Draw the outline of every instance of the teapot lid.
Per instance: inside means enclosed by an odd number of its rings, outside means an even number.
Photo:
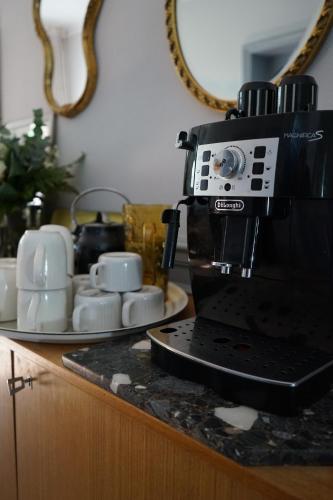
[[[95,220],[82,225],[82,226],[89,227],[97,228],[99,227],[106,228],[112,226],[112,227],[116,226],[120,226],[124,224],[110,220],[103,220],[103,215],[99,210],[96,215],[96,219]]]
[[[97,212],[96,217],[97,218],[93,221],[81,224],[78,224],[73,232],[73,234],[79,234],[82,230],[86,231],[87,230],[95,231],[112,229],[122,227],[123,225],[122,223],[113,221],[103,221],[103,216],[101,212]]]

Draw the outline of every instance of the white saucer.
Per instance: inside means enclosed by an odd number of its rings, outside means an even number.
[[[17,330],[17,326],[16,321],[6,322],[0,323],[0,335],[15,340],[20,340],[33,342],[52,343],[66,344],[73,343],[91,343],[101,341],[110,338],[120,337],[125,335],[138,333],[144,331],[149,327],[150,328],[167,322],[183,310],[186,306],[188,302],[188,297],[185,291],[174,283],[169,281],[167,292],[167,300],[165,304],[165,315],[160,321],[148,324],[138,325],[134,327],[123,328],[110,331],[100,331],[78,332],[71,331],[61,332],[27,332]]]

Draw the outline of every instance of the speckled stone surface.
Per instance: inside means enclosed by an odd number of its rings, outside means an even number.
[[[230,458],[244,465],[273,465],[290,464],[329,465],[333,464],[333,390],[317,403],[297,417],[289,418],[260,412],[249,430],[244,430],[215,416],[216,409],[231,408],[237,406],[223,399],[207,387],[171,376],[152,363],[150,357],[149,342],[144,333],[88,347],[63,355],[64,365],[90,381],[111,392],[115,392],[121,398],[168,424],[175,429],[186,434]]]

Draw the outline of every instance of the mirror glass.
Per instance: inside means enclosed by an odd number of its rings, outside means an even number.
[[[52,92],[55,100],[60,106],[70,103],[75,103],[83,93],[87,84],[88,71],[83,49],[82,36],[84,23],[88,6],[90,0],[41,0],[40,9],[40,15],[42,24],[51,43],[53,55],[53,63]]]
[[[181,49],[188,68],[194,78],[207,92],[220,99],[235,99],[242,83],[252,80],[274,80],[288,66],[307,39],[318,17],[323,4],[322,0],[176,0],[176,20]]]

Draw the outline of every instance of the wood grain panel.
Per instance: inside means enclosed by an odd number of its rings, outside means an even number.
[[[18,449],[17,453],[18,465],[19,499],[24,500],[105,500],[206,500],[223,499],[238,500],[242,498],[250,500],[263,498],[254,489],[230,479],[225,474],[171,440],[67,383],[42,367],[16,354],[15,365],[17,374],[28,375],[34,377],[33,390],[25,389],[16,396],[16,418]],[[265,498],[291,498],[287,496],[270,496],[269,487]]]
[[[9,394],[7,388],[7,379],[12,377],[11,351],[0,344],[0,496],[1,500],[17,500],[16,475],[15,446],[14,421],[14,412],[13,399]]]
[[[333,498],[333,467],[290,466],[286,467],[260,467],[260,475],[272,484],[278,485],[282,483],[284,488],[290,495],[303,500],[327,500]]]

